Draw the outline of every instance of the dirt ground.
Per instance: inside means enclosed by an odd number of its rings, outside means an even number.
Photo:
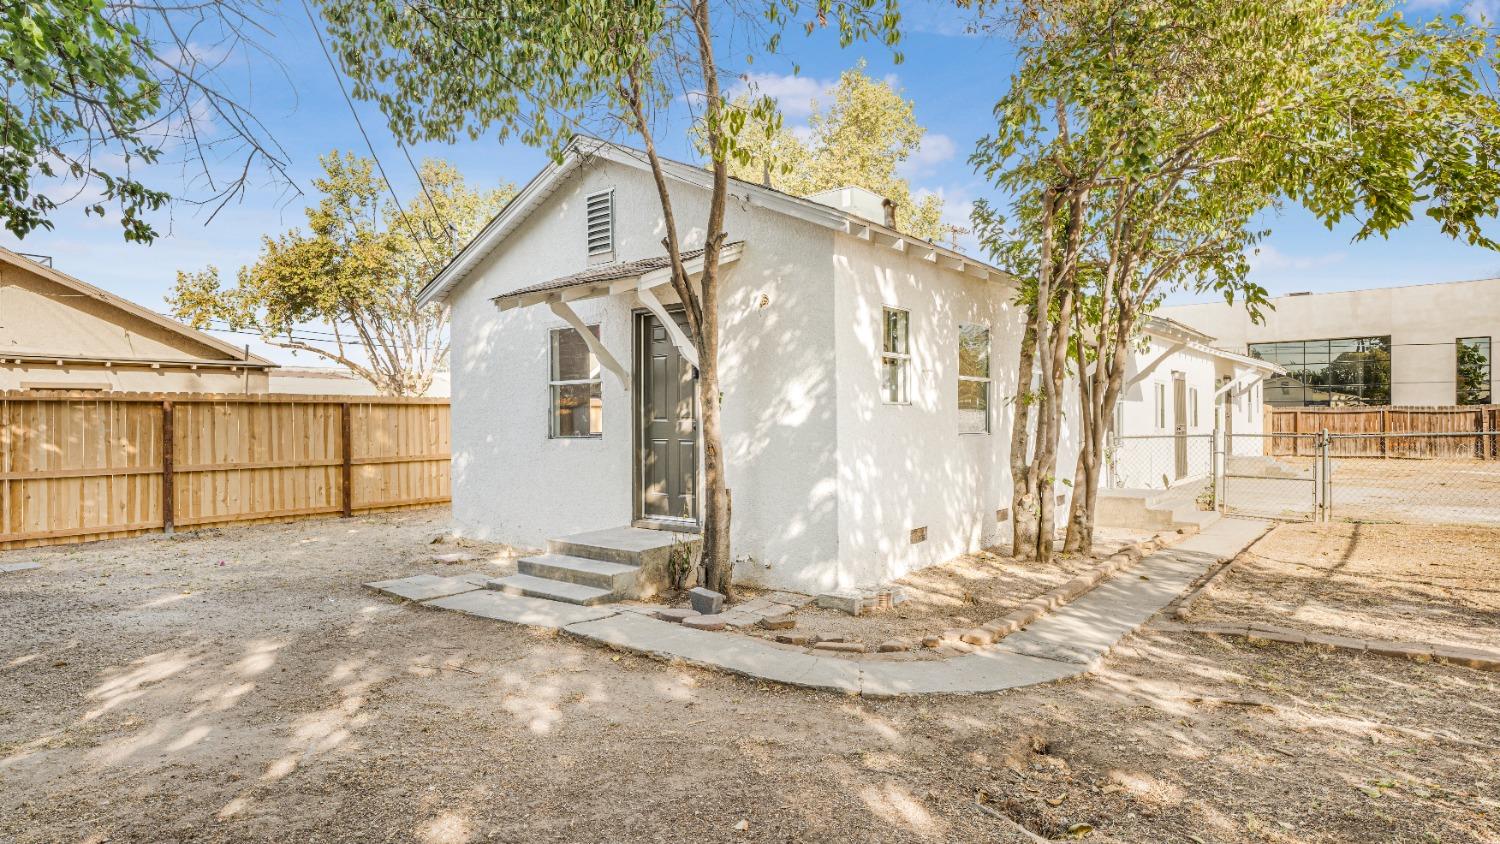
[[[1094,676],[992,696],[880,701],[767,686],[722,674],[663,664],[524,629],[383,599],[359,587],[364,580],[454,570],[428,561],[446,512],[425,512],[236,529],[196,538],[131,540],[0,554],[0,562],[39,561],[44,568],[0,577],[0,841],[594,842],[677,841],[1021,842],[1022,838],[976,803],[1050,836],[1089,823],[1091,842],[1500,842],[1499,676],[1467,669],[1145,631],[1125,641]]]
[[[796,613],[797,630],[827,638],[836,636],[873,646],[900,637],[917,646],[923,637],[955,628],[972,628],[1010,613],[1029,600],[1071,580],[1130,543],[1152,537],[1152,532],[1100,527],[1092,555],[1058,553],[1047,566],[1010,557],[1001,549],[965,555],[943,564],[920,569],[892,583],[906,593],[909,601],[891,609],[872,612],[856,617],[842,611],[810,605]],[[763,638],[774,638],[777,633],[752,626],[739,632]],[[736,597],[736,603],[760,593],[748,589]],[[940,658],[934,651],[924,651],[923,657]]]
[[[1500,648],[1500,528],[1333,523],[1284,525],[1250,549],[1193,609],[1193,621],[1258,621],[1305,630],[1374,639],[1417,641],[1471,647]]]

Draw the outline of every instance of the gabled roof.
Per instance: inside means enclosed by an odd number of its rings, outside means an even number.
[[[650,164],[646,152],[601,139],[578,135],[563,150],[560,161],[552,161],[525,186],[421,291],[418,302],[421,306],[444,298],[488,255],[555,192],[570,175],[595,160],[605,160],[649,172]],[[877,239],[901,249],[922,249],[935,263],[985,279],[1010,279],[1009,273],[957,251],[905,234],[862,217],[768,187],[730,178],[731,193],[744,204],[761,207],[862,239]],[[713,173],[700,166],[661,158],[665,177],[711,191]]]
[[[1146,316],[1142,324],[1143,330],[1151,334],[1175,340],[1204,353],[1273,373],[1282,374],[1285,370],[1273,363],[1260,359],[1228,351],[1211,345],[1215,338],[1180,321],[1153,314]]]
[[[224,359],[251,368],[274,368],[278,365],[269,360],[252,354],[247,357],[245,351],[199,330],[159,314],[131,301],[48,266],[31,260],[4,248],[0,248],[0,263],[6,263],[82,294],[138,318],[152,323],[180,336],[223,353]]]

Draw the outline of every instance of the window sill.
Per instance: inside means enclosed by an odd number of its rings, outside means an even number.
[[[603,438],[602,434],[576,435],[548,435],[547,440],[564,441],[579,441],[600,440]]]

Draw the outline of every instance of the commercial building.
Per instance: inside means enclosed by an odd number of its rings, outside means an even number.
[[[1302,293],[1273,298],[1260,323],[1254,322],[1242,304],[1210,303],[1163,307],[1157,313],[1188,324],[1216,338],[1214,345],[1280,365],[1287,373],[1266,383],[1265,400],[1273,406],[1447,406],[1459,404],[1488,404],[1495,401],[1493,338],[1500,336],[1500,278],[1327,293]]]

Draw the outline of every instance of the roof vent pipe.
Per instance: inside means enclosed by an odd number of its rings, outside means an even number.
[[[888,198],[884,198],[882,204],[884,211],[884,225],[889,228],[896,229],[896,210],[897,206],[895,202]]]

